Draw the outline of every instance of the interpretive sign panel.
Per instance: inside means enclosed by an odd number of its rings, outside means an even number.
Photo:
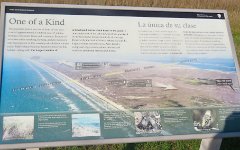
[[[198,138],[218,136],[234,136],[239,135],[240,112],[239,70],[226,12],[221,10],[158,9],[154,8],[82,6],[3,3],[2,8],[2,50],[1,101],[0,148],[23,147],[38,146],[50,146],[129,142]]]

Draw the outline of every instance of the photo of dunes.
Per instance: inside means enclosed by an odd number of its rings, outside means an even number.
[[[3,140],[8,140],[25,139],[33,139],[34,129],[34,116],[5,116],[3,119]]]

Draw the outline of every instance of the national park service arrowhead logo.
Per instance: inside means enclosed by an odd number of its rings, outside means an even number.
[[[221,14],[217,14],[217,16],[219,19],[223,16]]]

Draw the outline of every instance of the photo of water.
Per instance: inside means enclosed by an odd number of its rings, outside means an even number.
[[[99,114],[73,114],[72,117],[72,136],[75,137],[93,136],[100,136],[100,119]]]
[[[3,69],[2,81],[1,102],[1,113],[34,112],[46,112],[65,111],[69,111],[71,112],[76,111],[80,112],[87,111],[102,110],[106,110],[109,108],[105,108],[104,104],[98,104],[95,97],[85,90],[78,86],[68,82],[61,77],[56,77],[56,74],[53,74],[39,66],[34,64],[30,61],[19,59],[14,59],[8,58],[4,60]]]

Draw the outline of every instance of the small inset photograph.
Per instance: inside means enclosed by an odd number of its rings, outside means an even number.
[[[100,119],[99,114],[72,114],[72,137],[78,137],[95,136],[99,136],[101,135],[100,126]]]
[[[3,140],[7,140],[22,139],[33,139],[34,127],[34,116],[5,116],[7,117],[3,117]]]
[[[218,126],[218,122],[216,118],[217,114],[215,113],[217,112],[211,109],[199,109],[197,110],[193,110],[193,121],[194,129],[197,131],[206,131],[215,130],[219,130]]]
[[[160,113],[157,111],[148,111],[144,112],[134,112],[135,120],[135,122],[136,134],[153,133],[157,133],[161,132],[162,128],[161,121]]]

